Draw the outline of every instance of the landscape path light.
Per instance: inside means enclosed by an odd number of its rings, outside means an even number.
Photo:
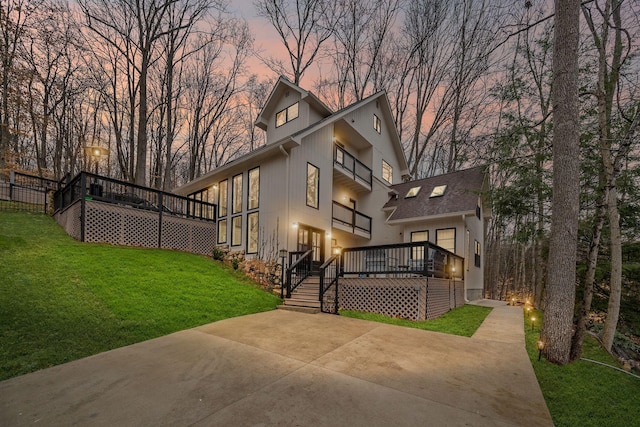
[[[533,333],[535,324],[536,319],[535,317],[531,317],[531,330]]]

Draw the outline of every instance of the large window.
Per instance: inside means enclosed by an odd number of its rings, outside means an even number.
[[[411,242],[424,242],[428,241],[429,237],[428,229],[423,231],[419,231],[411,232]],[[424,246],[419,247],[412,247],[411,259],[416,260],[424,260]]]
[[[259,225],[259,217],[258,212],[248,213],[247,218],[248,227],[247,234],[247,253],[258,253]]]
[[[224,180],[219,183],[219,190],[218,211],[219,217],[226,217],[227,213],[227,208],[228,198],[227,200],[228,192],[228,180]]]
[[[382,160],[382,179],[388,183],[393,185],[393,170],[391,166],[386,161]]]
[[[475,253],[475,267],[480,267],[481,265],[481,255],[480,250],[481,252],[480,243],[476,240],[474,240],[475,248],[474,255]]]
[[[315,166],[310,163],[307,163],[307,172],[306,195],[306,205],[317,209],[319,206],[319,169]]]
[[[239,174],[233,177],[232,200],[232,214],[238,213],[242,211],[242,174]]]
[[[440,229],[436,230],[436,245],[437,245],[455,254],[455,246],[456,228],[448,228],[446,229]]]
[[[240,246],[242,243],[242,216],[237,216],[232,218],[232,227],[231,246]]]
[[[279,127],[289,122],[298,117],[299,113],[299,104],[298,102],[276,113],[276,127]]]
[[[249,170],[248,175],[248,192],[247,209],[250,210],[257,209],[259,206],[260,178],[260,171],[259,167]]]
[[[227,242],[227,219],[223,219],[218,221],[218,231],[217,240],[218,244],[226,244]]]

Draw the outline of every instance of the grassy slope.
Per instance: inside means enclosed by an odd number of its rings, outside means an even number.
[[[598,426],[625,426],[640,425],[640,407],[639,403],[640,389],[640,379],[612,369],[584,361],[577,361],[565,366],[558,366],[547,362],[543,359],[538,363],[538,352],[536,344],[540,333],[539,326],[542,322],[541,312],[536,312],[537,319],[533,333],[529,321],[525,315],[525,326],[527,349],[544,396],[556,426]],[[591,335],[586,338],[582,358],[595,360],[619,367],[618,363],[599,344]]]
[[[177,252],[79,243],[71,238],[47,215],[0,212],[0,380],[191,327],[226,318],[273,309],[279,302],[278,298],[257,288],[240,274],[205,257]]]
[[[469,305],[464,306],[454,309],[436,319],[425,321],[413,321],[404,319],[394,318],[378,314],[344,310],[340,312],[344,316],[380,322],[389,324],[409,327],[469,337],[473,334],[491,311],[491,308]]]

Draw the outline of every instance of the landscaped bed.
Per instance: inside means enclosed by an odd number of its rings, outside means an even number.
[[[172,251],[80,243],[68,236],[48,215],[19,212],[0,212],[0,330],[0,380],[8,378],[112,349],[226,318],[275,309],[280,299],[260,289],[240,273],[207,257]]]

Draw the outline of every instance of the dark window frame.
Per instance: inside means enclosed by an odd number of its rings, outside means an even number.
[[[275,124],[276,128],[278,128],[294,120],[299,117],[299,101],[296,102],[281,110],[276,113],[275,118]],[[291,108],[296,105],[298,105],[297,112],[297,113],[294,117],[290,117],[290,112]],[[278,124],[278,116],[282,113],[284,113],[285,117],[284,116],[284,120],[285,121],[280,124]]]
[[[381,134],[381,120],[379,116],[374,113],[373,116],[373,127],[375,131],[379,134]]]
[[[242,192],[243,190],[243,173],[239,173],[232,177],[232,181],[231,214],[234,215],[238,214],[242,212],[243,198]],[[236,178],[240,176],[240,185],[236,187]],[[240,205],[239,210],[236,210],[236,201],[239,201]],[[239,189],[239,196],[237,193]],[[238,196],[238,199],[235,198]]]
[[[246,224],[247,222],[246,245],[246,254],[254,254],[258,253],[259,247],[259,211],[255,211],[247,214],[247,219]],[[251,227],[251,218],[255,216],[257,219],[257,230],[255,230],[256,235],[255,238],[255,250],[250,249]]]
[[[436,239],[435,243],[437,246],[444,247],[439,243],[438,236],[438,232],[441,231],[453,230],[454,231],[453,236],[453,251],[450,251],[455,254],[456,252],[457,227],[446,227],[448,228],[444,228],[436,229]]]
[[[225,219],[219,219],[218,223],[217,232],[217,244],[227,244],[228,240],[227,241],[228,231],[228,223],[227,218],[223,218]],[[222,224],[224,224],[225,228],[225,232],[221,234],[220,229]]]
[[[260,201],[260,167],[258,166],[248,170],[247,189],[247,210],[249,211],[259,209]],[[251,204],[251,193],[252,181],[251,177],[253,172],[257,171],[258,175],[258,180],[257,185],[258,187],[257,192],[257,196],[256,205],[252,207]]]
[[[218,185],[219,185],[218,190],[218,216],[221,218],[225,218],[228,214],[228,179],[223,179],[225,180],[220,181]],[[221,199],[220,197],[222,193],[223,183],[224,187],[225,198],[224,203],[221,203]],[[224,214],[221,212],[224,207]]]
[[[242,215],[237,215],[232,217],[231,218],[231,241],[230,243],[232,247],[235,247],[242,246],[242,233],[243,228],[242,225]],[[240,235],[238,236],[237,243],[235,238],[236,236],[235,232],[236,228],[235,225],[235,221],[239,218],[240,220],[240,226],[239,230]]]
[[[480,242],[474,239],[474,266],[480,268],[481,266],[481,251]]]
[[[309,162],[307,162],[306,175],[306,184],[305,201],[307,206],[319,210],[320,188],[320,168]],[[315,197],[315,206],[309,204],[309,188],[310,190],[309,181],[309,167],[313,167],[317,172],[316,186]]]

